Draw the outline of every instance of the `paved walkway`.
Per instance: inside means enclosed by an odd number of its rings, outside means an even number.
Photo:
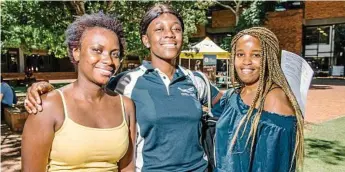
[[[311,87],[308,93],[305,121],[308,123],[319,123],[340,117],[345,115],[345,79],[315,79],[312,83]],[[11,132],[6,124],[3,121],[1,124],[1,172],[16,172],[20,171],[20,150],[21,134]]]
[[[345,79],[331,79],[323,78],[321,79],[317,79],[313,80],[312,84],[308,92],[307,99],[306,108],[306,112],[305,121],[308,123],[319,123],[344,116],[345,116]]]
[[[1,121],[1,168],[0,172],[19,172],[21,168],[20,158],[21,154],[20,155],[21,138],[21,134],[12,132],[8,126],[5,122],[6,121]]]

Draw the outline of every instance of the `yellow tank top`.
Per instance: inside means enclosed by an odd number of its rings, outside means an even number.
[[[118,168],[117,164],[122,157],[126,154],[129,144],[128,131],[123,102],[121,94],[120,97],[122,106],[123,122],[119,126],[112,128],[107,128],[103,129],[99,128],[93,128],[80,125],[70,119],[68,115],[64,96],[61,90],[56,90],[61,94],[64,109],[65,119],[60,129],[56,133],[52,145],[48,167],[48,171],[56,171],[60,172],[64,171],[93,172],[104,172],[113,171],[117,172]]]

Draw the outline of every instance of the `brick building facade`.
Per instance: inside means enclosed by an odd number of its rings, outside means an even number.
[[[272,12],[268,12],[266,18],[267,19],[264,25],[276,34],[280,42],[280,48],[304,56],[314,69],[331,75],[332,66],[345,66],[345,49],[344,45],[345,29],[345,2],[339,1],[311,1],[299,2],[297,0],[298,8],[278,10]],[[229,35],[230,29],[235,26],[235,15],[229,10],[217,10],[212,12],[212,19],[209,25],[205,26],[204,25],[206,32],[197,34],[199,36],[208,36],[219,45],[221,43],[221,39]]]

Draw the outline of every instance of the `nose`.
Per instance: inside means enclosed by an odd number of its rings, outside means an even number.
[[[250,55],[245,55],[243,59],[243,64],[248,65],[252,64],[252,57],[248,56]]]
[[[171,38],[175,38],[175,36],[174,32],[170,29],[165,29],[164,32],[164,37]]]
[[[113,59],[111,57],[110,53],[105,51],[105,53],[104,51],[101,57],[101,62],[108,65],[114,64]]]

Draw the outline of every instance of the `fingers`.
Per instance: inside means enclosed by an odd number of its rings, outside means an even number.
[[[42,111],[43,109],[41,105],[41,95],[53,90],[54,90],[54,87],[50,84],[47,82],[44,81],[42,82],[33,83],[27,90],[27,96],[25,100],[25,109],[30,113],[37,113],[38,111]]]
[[[29,102],[31,101],[28,101],[27,97],[24,101],[24,106],[26,110],[29,114],[36,114],[37,112],[35,106],[31,103]]]
[[[24,106],[28,113],[32,114],[33,113],[35,114],[37,112],[35,107],[31,101],[30,103],[30,100],[32,96],[30,95],[31,93],[31,89],[33,88],[29,87],[27,90],[27,94],[25,99],[24,102]]]
[[[31,113],[36,114],[37,112],[37,104],[38,104],[33,94],[34,91],[33,90],[37,87],[33,86],[32,86],[27,89],[27,96],[24,102],[25,107],[28,112]]]

